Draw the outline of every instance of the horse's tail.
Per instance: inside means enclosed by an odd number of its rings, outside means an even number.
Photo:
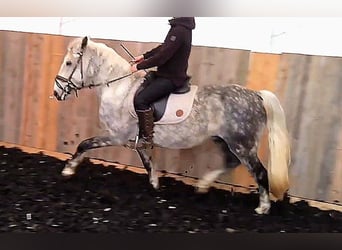
[[[268,139],[269,147],[268,167],[267,168],[268,172],[269,184],[270,191],[274,197],[280,200],[284,199],[284,194],[288,191],[289,187],[289,183],[288,170],[290,163],[291,159],[290,150],[290,143],[287,129],[286,124],[285,114],[283,109],[278,99],[272,92],[265,90],[259,91],[261,97],[262,97],[264,106],[266,110],[267,116]]]

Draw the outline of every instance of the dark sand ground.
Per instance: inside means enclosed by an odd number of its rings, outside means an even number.
[[[282,232],[342,232],[342,213],[337,211],[325,211],[311,207],[303,201],[292,204],[287,201],[272,204],[271,214],[262,216],[254,213],[254,209],[258,202],[258,194],[252,194],[232,193],[228,191],[213,188],[206,194],[198,194],[194,192],[194,187],[169,177],[160,177],[160,190],[156,191],[151,188],[146,175],[93,163],[87,160],[81,165],[76,175],[68,180],[62,178],[60,172],[64,166],[64,162],[56,158],[39,153],[35,154],[26,153],[17,148],[7,148],[0,146],[0,232],[189,232]]]

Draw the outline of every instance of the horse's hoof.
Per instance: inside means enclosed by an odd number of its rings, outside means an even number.
[[[155,190],[159,189],[159,178],[157,174],[158,173],[153,172],[155,173],[150,173],[149,175],[149,179],[150,183],[153,187]]]
[[[151,184],[155,190],[158,190],[159,188],[159,183],[157,182],[158,183],[152,182],[151,183]]]
[[[266,206],[262,207],[257,207],[255,210],[256,213],[260,215],[265,214],[269,214],[270,210],[270,207],[269,206]]]
[[[209,188],[203,187],[196,187],[195,190],[196,193],[203,194],[208,192]]]
[[[66,177],[70,177],[75,174],[75,171],[69,167],[65,167],[62,171],[62,173],[61,171],[62,176]]]

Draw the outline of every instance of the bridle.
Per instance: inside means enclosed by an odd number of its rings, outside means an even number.
[[[57,75],[55,78],[55,83],[58,88],[62,90],[62,95],[65,93],[69,95],[73,90],[75,93],[76,97],[78,97],[78,93],[77,91],[85,87],[83,79],[83,63],[82,59],[83,55],[83,49],[81,49],[81,51],[77,53],[79,56],[79,57],[76,64],[73,69],[69,77],[67,78],[64,77],[60,75]],[[79,64],[80,64],[81,84],[82,82],[81,87],[77,86],[76,84],[71,81],[72,77],[76,70]],[[60,82],[60,81],[65,83],[67,84],[63,87]]]
[[[73,91],[75,92],[75,96],[78,97],[78,90],[80,90],[84,88],[90,88],[99,86],[105,84],[109,87],[110,84],[114,82],[125,78],[132,75],[134,73],[130,73],[114,79],[106,82],[104,83],[98,83],[94,84],[94,83],[87,85],[84,84],[83,75],[83,60],[82,60],[84,48],[83,44],[82,43],[81,51],[77,53],[79,56],[77,62],[68,78],[66,78],[58,74],[55,78],[55,83],[58,88],[62,90],[62,92],[61,96],[63,96],[63,94],[65,94],[69,95]],[[79,64],[80,66],[81,82],[81,86],[76,85],[72,80],[73,75],[77,68]],[[63,87],[61,84],[61,82],[65,83],[67,84]]]

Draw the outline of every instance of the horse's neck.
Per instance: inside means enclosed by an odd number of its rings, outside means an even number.
[[[139,86],[138,81],[134,76],[130,76],[126,78],[110,84],[109,86],[105,85],[101,86],[102,87],[98,89],[98,94],[100,98],[100,99],[109,98],[116,102],[114,103],[117,105],[125,105],[125,101],[130,95],[136,91]]]
[[[97,49],[102,51],[98,53],[98,72],[95,78],[91,81],[96,82],[104,84],[98,90],[98,94],[102,100],[103,97],[115,99],[118,104],[123,102],[130,92],[137,89],[137,81],[140,81],[133,75],[129,76],[119,80],[115,80],[121,77],[125,76],[131,73],[130,68],[130,64],[112,49],[105,46]]]

